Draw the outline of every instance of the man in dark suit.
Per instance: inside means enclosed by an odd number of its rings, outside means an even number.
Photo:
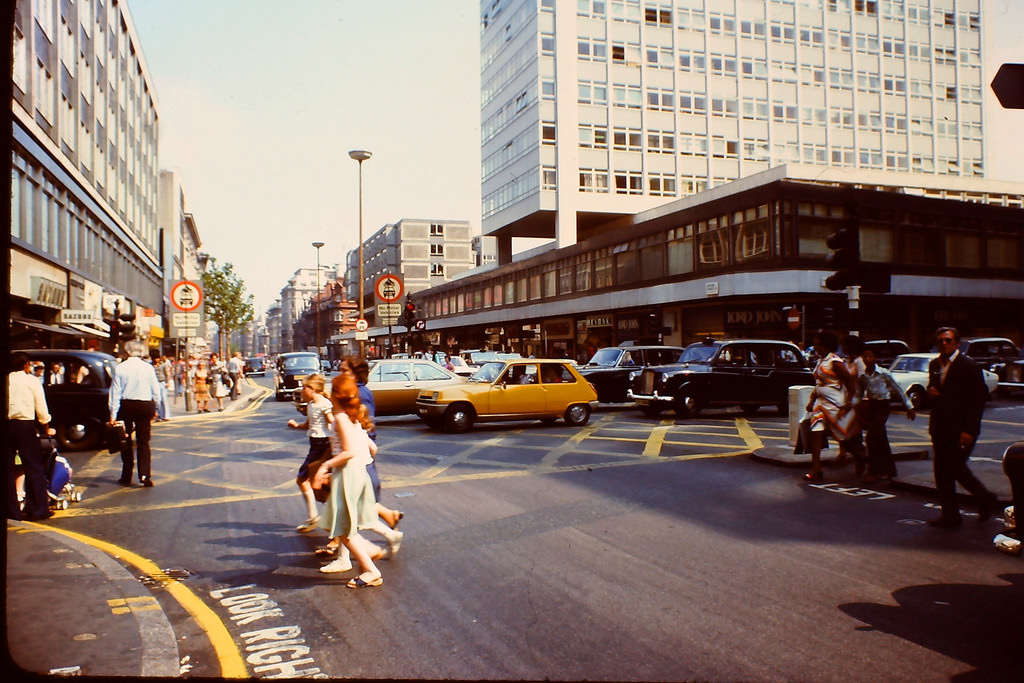
[[[931,526],[951,528],[961,525],[962,519],[956,496],[957,481],[971,492],[978,507],[979,520],[984,521],[991,517],[996,501],[995,496],[973,475],[968,466],[968,458],[978,438],[987,392],[981,368],[971,359],[959,352],[960,335],[955,328],[943,327],[936,331],[936,346],[940,355],[930,363],[928,393],[931,410],[929,428],[933,449],[934,476],[942,512],[940,517],[929,522]]]

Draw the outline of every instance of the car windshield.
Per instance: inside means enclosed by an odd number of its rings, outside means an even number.
[[[494,381],[505,367],[504,362],[492,362],[484,364],[468,379],[472,382],[489,383]]]
[[[622,349],[610,348],[604,348],[598,350],[588,362],[587,366],[614,367],[622,353]]]
[[[289,357],[284,360],[284,368],[287,370],[310,370],[315,371],[319,369],[319,362],[315,356],[303,356],[301,357]]]
[[[717,346],[700,344],[691,346],[685,349],[680,356],[678,360],[679,363],[708,363],[717,350]]]
[[[497,352],[491,351],[482,351],[480,352],[474,352],[470,354],[469,362],[476,364],[480,364],[492,361],[495,361],[499,358]]]
[[[898,357],[893,363],[889,370],[892,372],[927,372],[930,358],[916,357]]]

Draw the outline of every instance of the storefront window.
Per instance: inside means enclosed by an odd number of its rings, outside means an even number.
[[[584,292],[588,290],[592,287],[591,266],[591,262],[583,262],[576,265],[575,270],[575,290],[579,292]]]
[[[895,244],[894,231],[887,227],[868,225],[862,225],[859,232],[861,259],[867,262],[892,263],[895,258]]]
[[[987,241],[987,265],[991,268],[1020,269],[1020,241],[1018,237],[1007,235],[990,235]]]
[[[754,223],[740,225],[736,230],[735,258],[737,263],[741,263],[752,260],[768,258],[769,252],[768,224],[766,220]]]
[[[594,271],[594,288],[601,288],[610,287],[613,285],[612,272],[612,259],[609,255],[595,260]]]
[[[951,267],[978,268],[982,266],[982,239],[980,234],[953,232],[946,232],[946,265]]]
[[[712,267],[725,265],[727,262],[727,251],[725,241],[724,230],[718,230],[702,234],[699,238],[699,263],[701,267]]]
[[[636,282],[639,278],[637,266],[638,265],[637,252],[634,250],[619,252],[615,256],[615,284],[621,285]]]
[[[665,248],[663,244],[656,245],[642,248],[640,254],[640,269],[641,277],[646,280],[660,279],[665,276]]]
[[[557,280],[558,272],[554,270],[550,270],[543,273],[543,288],[541,296],[548,298],[557,296]]]
[[[826,256],[830,251],[826,243],[827,237],[841,226],[839,222],[825,221],[803,218],[798,222],[799,238],[799,256],[803,257],[814,256]]]
[[[573,278],[574,272],[571,265],[561,266],[558,272],[558,294],[570,294],[573,290]]]
[[[900,232],[900,257],[903,263],[914,265],[940,265],[940,243],[934,230],[916,230],[908,227]]]

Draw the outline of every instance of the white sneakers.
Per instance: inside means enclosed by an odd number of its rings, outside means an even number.
[[[308,518],[305,522],[304,522],[296,527],[296,531],[301,533],[305,533],[311,531],[317,527],[319,520],[319,516]]]
[[[344,558],[338,558],[320,568],[319,571],[326,574],[333,573],[337,573],[350,571],[353,567],[350,559],[348,557]]]
[[[401,546],[404,533],[399,531],[393,531],[386,537],[389,549],[389,553],[388,557],[393,557],[399,550]]]

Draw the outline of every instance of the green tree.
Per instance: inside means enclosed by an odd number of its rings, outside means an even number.
[[[219,357],[225,358],[231,331],[240,329],[253,320],[253,296],[246,293],[245,283],[235,274],[231,262],[218,267],[216,259],[211,258],[207,269],[201,277],[204,293],[204,302],[206,317],[216,323],[220,331]]]

